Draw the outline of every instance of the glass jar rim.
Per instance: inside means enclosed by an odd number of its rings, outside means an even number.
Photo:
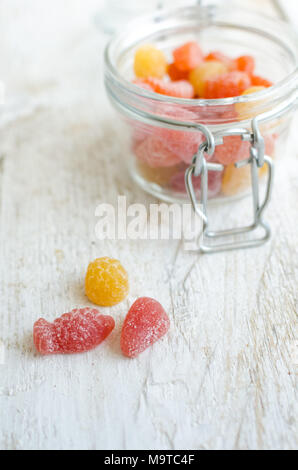
[[[158,102],[183,106],[194,107],[214,107],[232,105],[239,103],[251,103],[264,99],[288,93],[289,89],[293,90],[298,88],[298,35],[294,29],[289,24],[282,20],[271,17],[267,15],[261,15],[256,11],[237,7],[237,12],[242,13],[244,18],[247,15],[253,16],[257,19],[261,19],[271,23],[272,27],[278,25],[287,29],[288,36],[293,36],[295,43],[297,44],[295,58],[295,67],[293,71],[284,78],[270,87],[252,94],[242,95],[234,97],[215,99],[204,99],[200,98],[190,99],[185,99],[159,94],[153,91],[145,89],[131,82],[121,75],[113,61],[113,48],[117,42],[121,42],[121,38],[125,38],[128,31],[131,31],[135,23],[139,27],[141,23],[146,24],[151,22],[162,24],[162,21],[180,12],[184,14],[187,9],[190,14],[197,10],[209,14],[214,11],[214,5],[185,5],[187,6],[158,11],[138,18],[129,23],[120,33],[115,35],[108,43],[105,49],[104,59],[106,67],[111,76],[124,91],[127,91],[137,98],[143,98]],[[270,39],[274,39],[281,43],[280,38],[271,34]],[[254,32],[263,32],[261,28],[254,28]],[[246,29],[251,30],[248,26]],[[285,47],[285,43],[281,44]]]

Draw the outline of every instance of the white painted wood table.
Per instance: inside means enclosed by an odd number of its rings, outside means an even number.
[[[0,115],[1,191],[1,237],[0,338],[4,344],[5,357],[0,369],[0,449],[292,449],[297,447],[294,344],[297,306],[298,241],[297,226],[298,168],[295,141],[291,153],[278,168],[273,201],[267,214],[273,228],[273,236],[267,245],[259,249],[203,256],[183,251],[181,244],[176,242],[132,241],[98,241],[95,235],[95,208],[99,202],[114,202],[118,194],[126,195],[129,201],[148,203],[155,201],[133,185],[127,175],[117,139],[117,122],[105,96],[102,81],[102,55],[105,39],[94,26],[93,21],[99,2],[88,0],[40,1],[3,0],[0,6],[1,54],[0,77],[7,84],[5,111]],[[82,355],[41,357],[35,353],[32,341],[32,324],[41,316],[51,319],[75,307],[90,305],[84,294],[84,275],[89,261],[105,254],[121,259],[129,272],[131,287],[130,295],[121,305],[103,310],[115,316],[117,327],[106,342],[91,352]],[[128,360],[120,355],[119,339],[121,323],[132,301],[143,294],[155,297],[166,307],[171,319],[171,332],[157,345],[134,360]],[[251,204],[243,200],[244,209],[229,217],[243,221]],[[230,206],[216,213],[218,225],[231,210]]]

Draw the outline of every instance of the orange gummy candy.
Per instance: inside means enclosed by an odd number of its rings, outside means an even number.
[[[90,301],[100,306],[112,306],[122,301],[127,296],[129,289],[128,274],[118,260],[105,257],[96,259],[88,265],[85,281],[85,292]]]
[[[251,81],[248,75],[244,72],[237,71],[233,71],[217,77],[207,80],[205,85],[205,89],[204,98],[209,99],[217,99],[237,96],[241,95],[244,91],[250,87]]]
[[[251,85],[254,86],[262,86],[267,88],[272,86],[273,84],[272,82],[260,76],[256,76],[254,74],[251,78]]]
[[[173,52],[174,62],[177,69],[181,71],[191,71],[200,64],[203,60],[203,53],[201,49],[197,43],[193,41],[191,41],[177,48]]]
[[[241,56],[235,59],[234,64],[235,62],[235,66],[238,71],[246,72],[248,75],[252,75],[254,71],[255,67],[255,60],[253,57],[248,55],[243,55],[245,56]]]

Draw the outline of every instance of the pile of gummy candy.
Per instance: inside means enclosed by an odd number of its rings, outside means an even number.
[[[134,84],[144,89],[167,96],[186,99],[218,99],[258,93],[274,84],[268,80],[255,74],[255,59],[249,55],[232,58],[218,51],[209,52],[206,56],[196,42],[191,41],[173,50],[173,61],[168,63],[165,54],[153,45],[143,45],[137,49],[134,59]],[[138,167],[143,177],[149,181],[177,192],[185,193],[184,174],[199,146],[205,138],[202,133],[175,130],[138,123],[133,123],[132,149],[138,163]],[[224,172],[210,172],[208,181],[209,197],[214,197],[221,193],[226,196],[230,196],[244,189],[249,183],[249,167],[236,169],[234,163],[249,157],[250,144],[241,140],[241,136],[229,136],[224,138],[224,144],[217,147],[211,159],[226,166]],[[191,108],[184,105],[173,107],[162,101],[156,104],[156,113],[162,116],[189,122],[200,122],[204,124],[204,107]],[[223,107],[222,113],[228,113],[227,118],[240,121],[250,118],[252,103],[237,103],[233,106]],[[273,157],[276,134],[266,135],[265,136],[266,153]],[[200,190],[200,177],[193,178],[194,188]],[[265,171],[265,167],[259,171],[261,176]]]
[[[109,315],[102,315],[98,309],[88,307],[79,309],[74,309],[58,318],[51,323],[42,318],[36,321],[33,328],[33,338],[36,349],[41,355],[79,353],[93,349],[105,340],[115,327],[115,320]],[[170,323],[168,316],[160,303],[150,297],[140,297],[131,306],[125,318],[122,328],[120,341],[122,354],[133,359],[167,333]],[[88,265],[85,281],[85,291],[87,296],[92,303],[103,307],[116,305],[127,297],[129,288],[128,274],[119,261],[106,257],[95,259]]]

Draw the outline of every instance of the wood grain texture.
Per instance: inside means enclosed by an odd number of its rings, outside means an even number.
[[[2,122],[0,143],[1,165],[0,181],[1,193],[0,338],[5,344],[5,364],[0,366],[0,449],[295,449],[297,445],[295,382],[297,378],[293,354],[297,310],[298,236],[297,232],[298,162],[294,142],[289,156],[278,167],[274,197],[267,214],[273,228],[273,236],[269,243],[260,249],[205,256],[184,252],[180,242],[132,241],[98,241],[95,236],[95,208],[99,202],[114,202],[119,194],[126,195],[129,202],[156,202],[132,184],[127,174],[117,138],[118,124],[104,94],[99,63],[105,39],[94,27],[92,18],[98,7],[98,1],[85,0],[83,10],[80,1],[48,2],[26,1],[27,9],[20,0],[1,1],[0,12],[0,29],[6,31],[0,49],[2,57],[15,57],[6,70],[1,63],[1,75],[6,83],[8,103],[17,95],[19,106],[13,118]],[[32,325],[39,315],[51,319],[75,307],[88,305],[82,286],[88,261],[102,255],[111,255],[122,260],[129,273],[131,286],[129,297],[120,305],[103,311],[114,315],[117,327],[104,344],[87,354],[64,357],[41,357],[36,354],[32,342]],[[142,294],[158,298],[170,314],[171,332],[158,344],[135,360],[126,359],[120,355],[119,339],[121,323],[132,301]],[[228,217],[243,223],[251,202],[244,199],[241,212],[238,204],[211,211],[219,226]],[[27,33],[27,41],[20,41],[20,35]]]

